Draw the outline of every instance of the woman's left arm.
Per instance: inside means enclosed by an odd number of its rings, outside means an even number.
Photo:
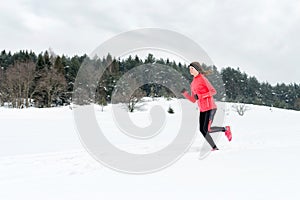
[[[205,98],[213,96],[218,93],[217,92],[215,89],[207,79],[204,79],[205,83],[206,88],[207,86],[208,92],[201,94],[197,94],[198,96],[198,98]]]

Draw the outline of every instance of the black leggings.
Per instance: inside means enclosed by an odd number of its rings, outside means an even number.
[[[223,127],[211,127],[211,125],[213,121],[216,111],[216,109],[212,109],[214,110],[209,110],[204,112],[200,112],[199,121],[200,131],[207,141],[211,146],[212,148],[216,148],[216,145],[213,140],[211,136],[210,137],[210,133],[217,132],[225,132],[225,128]]]

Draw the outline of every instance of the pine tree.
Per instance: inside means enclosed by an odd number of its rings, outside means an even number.
[[[49,51],[45,51],[44,56],[45,68],[46,66],[49,70],[52,66],[52,64],[50,56],[48,52]]]
[[[39,54],[37,60],[37,65],[36,63],[37,71],[41,70],[45,68],[45,62],[44,58],[42,54]]]
[[[171,106],[169,106],[168,111],[169,114],[174,114],[174,111]]]
[[[147,57],[148,58],[146,58],[144,63],[146,64],[150,63],[154,63],[155,62],[155,58],[154,58],[153,54],[149,53]]]
[[[61,60],[60,56],[57,56],[54,63],[54,67],[57,71],[59,73],[63,75],[65,75],[65,71],[64,66],[62,62],[62,58]]]
[[[101,109],[102,107],[102,113],[104,109],[104,106],[107,106],[107,102],[105,98],[106,97],[102,97],[100,101]]]

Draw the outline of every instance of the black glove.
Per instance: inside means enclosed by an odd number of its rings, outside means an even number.
[[[199,99],[197,94],[195,94],[194,97],[197,101]]]
[[[184,93],[186,90],[184,87],[181,91],[181,93]]]

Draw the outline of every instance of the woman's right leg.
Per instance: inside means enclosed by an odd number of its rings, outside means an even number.
[[[199,121],[199,125],[200,131],[206,140],[214,150],[216,147],[216,145],[213,140],[208,131],[209,121],[210,111],[205,111],[207,112],[200,112]]]

